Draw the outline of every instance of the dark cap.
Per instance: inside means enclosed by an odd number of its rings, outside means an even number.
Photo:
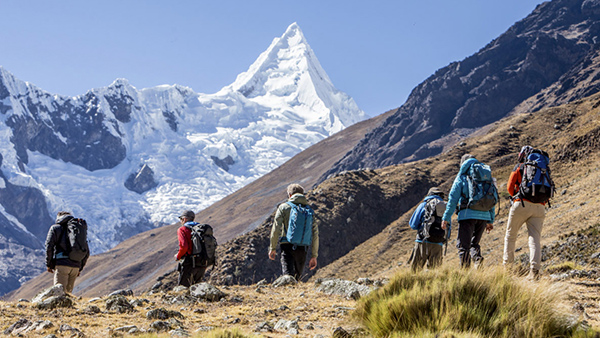
[[[180,218],[184,217],[188,219],[193,220],[195,219],[195,214],[194,212],[190,210],[185,210],[187,211],[182,212],[181,216],[178,218]]]
[[[440,188],[436,187],[431,187],[433,188],[430,188],[427,195],[429,196],[434,195],[444,195],[444,193]]]

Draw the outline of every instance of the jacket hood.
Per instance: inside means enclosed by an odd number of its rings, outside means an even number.
[[[55,219],[56,224],[66,224],[69,220],[74,218],[72,215],[68,214],[66,215],[57,216],[56,221]]]
[[[478,162],[478,160],[474,158],[472,158],[467,160],[462,164],[462,165],[459,171],[459,174],[462,175],[466,174],[469,169],[471,166],[473,164]]]
[[[289,199],[290,202],[297,204],[305,205],[309,203],[308,202],[306,198],[303,194],[295,193],[297,194],[292,195]]]

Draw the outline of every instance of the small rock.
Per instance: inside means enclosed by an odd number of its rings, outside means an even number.
[[[22,318],[10,326],[3,332],[6,336],[11,334],[16,335],[21,332],[28,328],[28,327],[32,325],[32,322],[25,318]]]
[[[128,296],[133,296],[134,294],[132,290],[130,289],[121,289],[123,290],[118,290],[113,292],[108,295],[108,297],[119,295],[127,297]]]
[[[29,300],[22,298],[18,300],[18,302],[22,302],[29,303]]]
[[[165,320],[171,318],[179,318],[184,319],[184,317],[180,312],[169,310],[167,310],[163,308],[157,308],[159,309],[154,309],[147,312],[146,317],[148,319],[156,319]]]
[[[171,330],[171,327],[169,323],[165,321],[154,321],[150,326],[150,328],[158,332]]]
[[[230,299],[232,301],[230,302],[242,303],[243,301],[244,300],[240,297],[235,296]]]
[[[173,287],[173,292],[176,293],[189,293],[189,289],[188,287],[179,285],[174,288]]]
[[[291,320],[289,321],[284,319],[280,319],[274,326],[274,330],[279,331],[288,331],[292,329],[299,329],[298,321],[296,320]]]
[[[101,310],[98,306],[94,305],[88,305],[82,312],[85,314],[90,314],[88,315],[100,313],[101,311]]]
[[[44,338],[58,338],[56,335],[52,334],[48,335],[43,337]]]
[[[179,328],[174,330],[169,331],[169,334],[173,337],[189,337],[191,336],[186,330]]]
[[[93,297],[95,298],[92,298],[87,302],[90,303],[96,302],[102,300],[102,298],[98,297]]]
[[[313,323],[309,323],[307,324],[302,328],[305,330],[314,330],[315,328]]]
[[[273,332],[273,328],[267,321],[257,324],[255,331],[258,332]]]
[[[199,314],[203,314],[207,313],[206,309],[198,308],[196,309],[192,312]]]
[[[290,285],[296,285],[297,283],[296,279],[292,276],[288,275],[283,275],[275,280],[272,285],[274,287],[278,287]]]
[[[267,283],[266,279],[263,279],[257,283],[257,286],[264,286],[268,285],[268,281]]]
[[[288,329],[287,334],[293,335],[297,335],[299,334],[299,330],[295,328],[293,328],[289,330]]]
[[[283,305],[279,307],[278,310],[282,311],[289,310],[289,307],[285,305]]]
[[[124,326],[116,328],[114,331],[121,332],[128,332],[135,328],[137,328],[137,326],[133,325],[127,325],[129,326]]]
[[[352,338],[352,335],[345,330],[341,327],[337,327],[333,332],[332,337],[335,338]]]

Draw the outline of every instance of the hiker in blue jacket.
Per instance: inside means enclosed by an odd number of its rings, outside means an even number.
[[[441,229],[442,217],[446,207],[446,203],[443,199],[445,195],[443,191],[438,187],[434,187],[429,190],[427,195],[419,205],[410,218],[409,225],[413,230],[417,230],[416,242],[409,260],[411,264],[412,271],[416,271],[421,270],[427,262],[428,268],[434,268],[442,264],[442,248],[448,237],[445,230]]]
[[[458,207],[458,221],[459,225],[458,230],[457,245],[461,268],[469,268],[472,259],[476,268],[481,267],[483,260],[479,243],[485,230],[492,231],[495,214],[495,206],[488,211],[474,210],[466,206],[469,199],[468,179],[467,177],[470,167],[480,162],[468,153],[462,156],[460,163],[460,169],[455,179],[449,195],[448,202],[443,216],[442,227],[445,230],[450,224],[452,215]]]

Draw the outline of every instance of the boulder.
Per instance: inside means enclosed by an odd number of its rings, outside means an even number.
[[[190,293],[191,295],[200,299],[212,302],[218,301],[227,296],[226,294],[217,288],[207,283],[198,283],[200,284],[195,284],[190,287]]]
[[[329,295],[337,295],[345,297],[349,299],[357,299],[363,296],[367,295],[375,289],[369,286],[359,284],[355,282],[339,279],[330,279],[328,280],[318,280],[315,282],[317,291],[319,291]]]
[[[123,313],[130,312],[134,310],[134,308],[124,296],[120,295],[113,295],[115,296],[111,296],[105,301],[107,311],[113,311],[119,313]]]
[[[53,296],[62,296],[66,295],[64,288],[62,284],[57,284],[53,286],[44,290],[38,294],[32,299],[32,303],[38,303],[44,300]]]
[[[288,275],[283,275],[275,280],[272,284],[273,287],[278,287],[297,284],[297,283],[296,279],[292,276]]]
[[[34,303],[34,307],[41,310],[52,310],[61,307],[73,307],[74,302],[70,297],[66,295],[60,296],[53,296],[46,299],[40,302]]]

